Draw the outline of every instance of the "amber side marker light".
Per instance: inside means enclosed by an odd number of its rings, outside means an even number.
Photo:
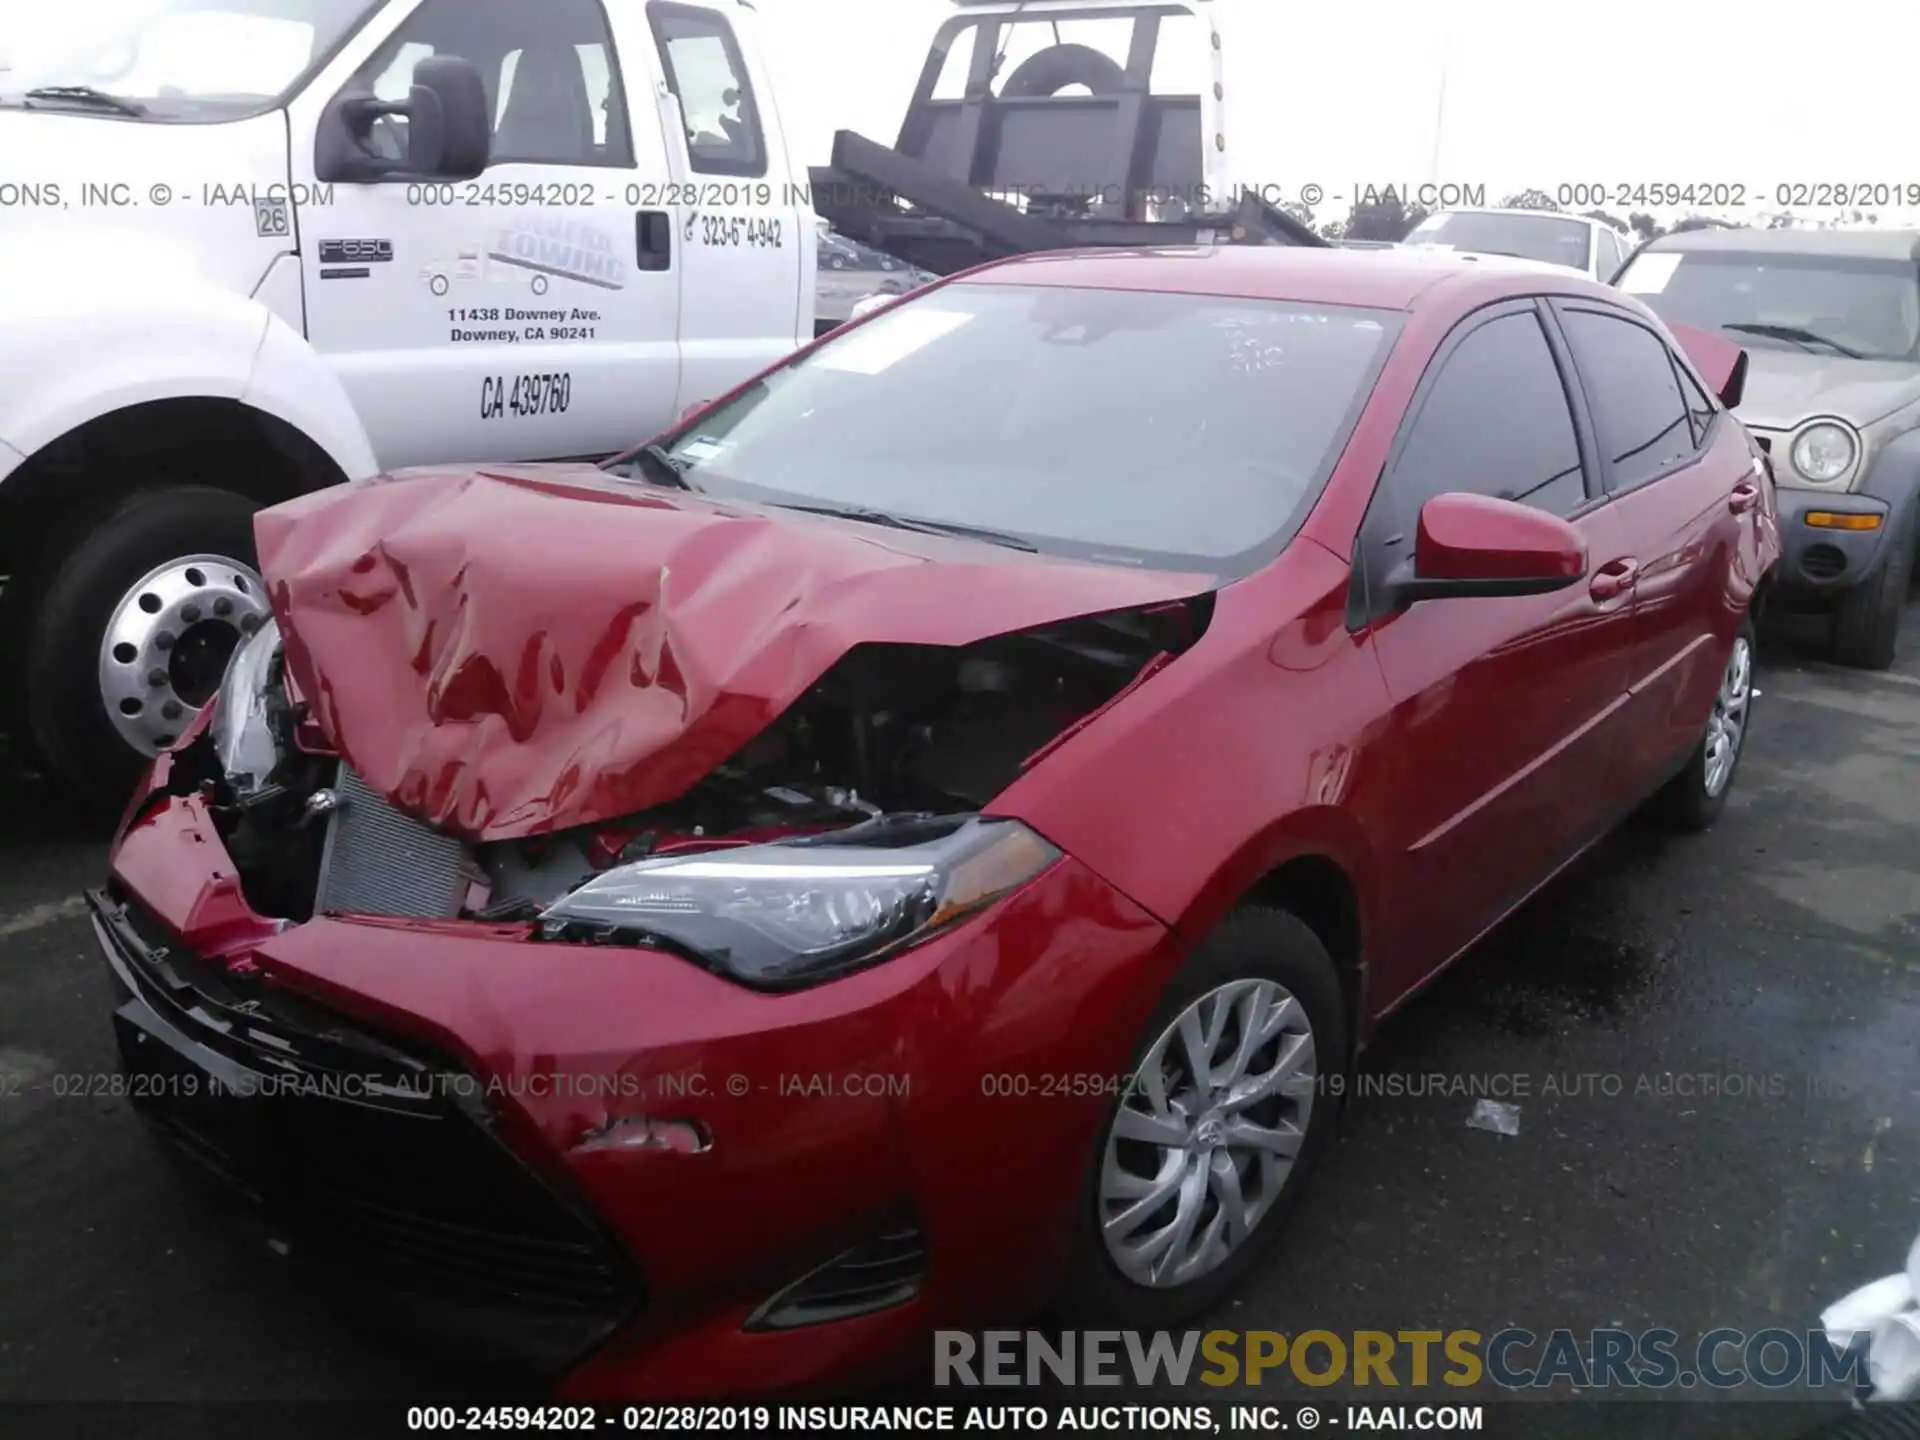
[[[1805,513],[1804,520],[1809,527],[1857,531],[1872,531],[1880,528],[1884,517],[1878,514],[1843,513],[1819,511]]]

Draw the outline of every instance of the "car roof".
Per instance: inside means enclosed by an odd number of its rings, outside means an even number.
[[[1247,300],[1320,301],[1329,305],[1368,305],[1374,309],[1414,309],[1424,295],[1452,279],[1492,299],[1504,294],[1537,294],[1544,284],[1574,294],[1620,295],[1566,267],[1489,255],[1396,246],[1393,250],[1349,250],[1330,246],[1175,246],[1161,250],[1058,250],[1003,259],[956,277],[956,284],[1038,284],[1106,290],[1150,290],[1192,296],[1233,296]]]
[[[1536,217],[1575,222],[1588,227],[1598,226],[1609,229],[1614,227],[1588,216],[1526,207],[1477,207],[1455,206],[1433,211],[1428,219],[1457,214],[1475,214]]]
[[[1423,296],[1449,280],[1469,285],[1495,299],[1501,292],[1536,294],[1545,282],[1557,290],[1618,295],[1564,267],[1422,247],[1369,250],[1291,246],[1229,245],[1138,249],[1099,249],[1047,252],[998,261],[956,277],[956,283],[1011,284],[1135,290],[1351,305],[1393,310],[1413,310]]]
[[[1660,236],[1643,248],[1643,252],[1718,252],[1876,258],[1920,261],[1920,229],[1865,229],[1815,230],[1739,228],[1735,229],[1702,229]]]

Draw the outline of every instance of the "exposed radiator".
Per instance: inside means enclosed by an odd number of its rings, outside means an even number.
[[[316,912],[445,919],[458,916],[468,882],[463,870],[465,847],[460,838],[444,835],[395,809],[343,763],[335,787],[339,802],[330,818],[319,881]]]

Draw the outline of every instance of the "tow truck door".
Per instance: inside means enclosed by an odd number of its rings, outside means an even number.
[[[362,33],[290,109],[294,179],[309,188],[299,219],[309,341],[340,374],[384,468],[459,461],[542,460],[605,455],[626,448],[673,421],[679,403],[679,243],[658,211],[668,177],[651,46],[617,42],[600,0],[424,0],[400,1]],[[487,85],[494,126],[492,165],[471,182],[322,184],[314,176],[315,138],[330,103],[344,90],[404,99],[419,60],[453,54],[474,62]],[[405,155],[404,116],[376,121],[372,146],[390,159]]]
[[[813,338],[816,237],[812,210],[795,184],[765,48],[753,13],[744,6],[699,4],[686,0],[651,0],[644,6],[621,6],[616,24],[634,26],[634,37],[621,33],[623,46],[646,40],[664,77],[658,108],[672,177],[676,236],[683,243],[680,322],[683,404],[717,398]]]

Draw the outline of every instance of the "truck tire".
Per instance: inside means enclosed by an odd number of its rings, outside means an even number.
[[[1125,88],[1127,78],[1125,68],[1096,48],[1080,44],[1059,44],[1037,53],[1018,66],[1008,77],[1001,91],[1003,98],[1046,98],[1076,84],[1084,85],[1096,96],[1114,94]]]
[[[143,490],[122,500],[102,521],[66,535],[32,604],[26,640],[26,719],[33,750],[53,779],[84,806],[112,809],[123,805],[152,757],[187,727],[216,690],[232,649],[272,614],[257,568],[252,522],[255,503],[225,490],[185,485]]]
[[[1851,589],[1841,600],[1834,621],[1832,655],[1837,663],[1854,668],[1885,670],[1893,664],[1902,614],[1908,595],[1914,560],[1913,544],[1905,540],[1895,541],[1879,576]]]

